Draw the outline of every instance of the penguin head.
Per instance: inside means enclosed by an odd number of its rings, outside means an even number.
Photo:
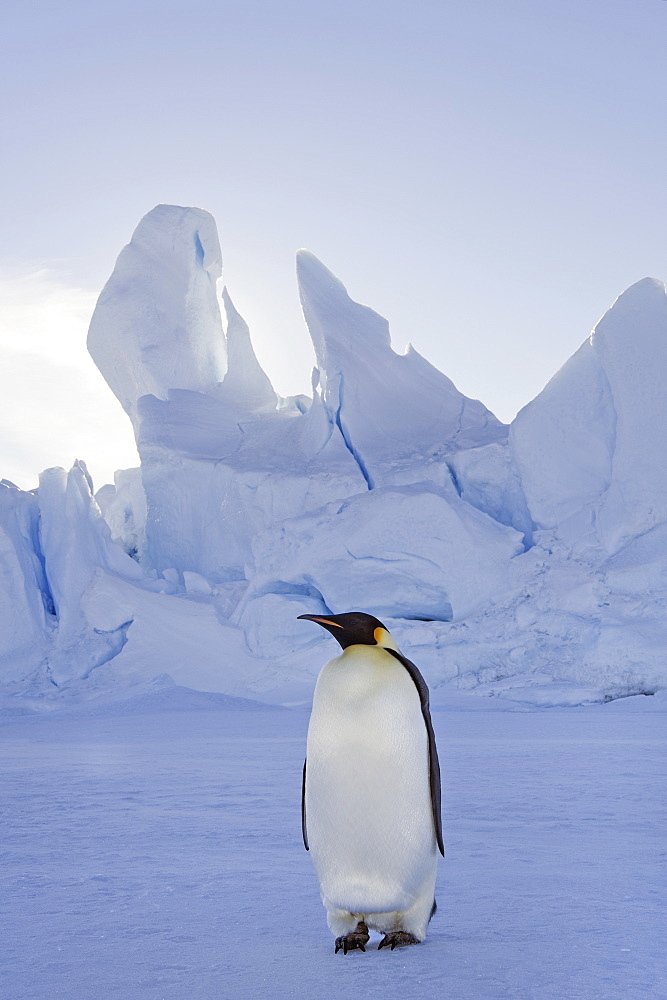
[[[299,619],[317,622],[330,632],[337,640],[343,649],[353,645],[378,645],[387,648],[398,649],[390,633],[378,619],[371,615],[357,611],[336,615],[313,615],[307,614],[298,616]]]

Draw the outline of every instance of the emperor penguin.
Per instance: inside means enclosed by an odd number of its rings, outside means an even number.
[[[438,850],[444,856],[441,822],[440,768],[430,714],[428,688],[418,668],[401,653],[390,633],[378,619],[361,611],[334,615],[302,615],[298,618],[319,623],[337,639],[343,652],[324,665],[316,683],[307,740],[302,789],[302,827],[304,846],[311,853],[329,926],[335,937],[335,951],[365,950],[371,928],[385,935],[378,946],[394,948],[423,942],[436,905],[434,896]]]

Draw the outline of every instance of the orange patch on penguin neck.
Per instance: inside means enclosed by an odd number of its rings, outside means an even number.
[[[393,637],[389,631],[383,627],[379,627],[374,630],[373,634],[377,644],[382,647],[398,650],[398,647]]]

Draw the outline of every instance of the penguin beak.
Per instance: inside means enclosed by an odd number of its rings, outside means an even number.
[[[328,627],[332,626],[334,627],[343,628],[345,627],[336,622],[334,622],[329,619],[323,617],[305,614],[303,615],[297,616],[297,620],[308,620],[316,622]]]

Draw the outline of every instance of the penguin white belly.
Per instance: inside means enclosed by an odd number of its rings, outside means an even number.
[[[379,646],[355,645],[325,665],[317,681],[308,735],[306,782],[306,823],[309,846],[325,907],[360,914],[410,910],[428,887],[427,917],[431,906],[437,856],[429,782],[428,737],[415,684],[403,665]]]

